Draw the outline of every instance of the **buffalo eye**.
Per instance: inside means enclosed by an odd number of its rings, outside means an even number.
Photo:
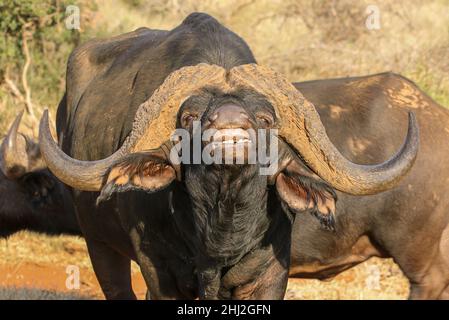
[[[274,123],[274,117],[267,113],[261,113],[256,115],[258,122],[262,127],[267,128],[272,127]]]
[[[184,113],[181,118],[181,125],[186,128],[191,126],[192,122],[198,119],[198,115],[193,113]]]

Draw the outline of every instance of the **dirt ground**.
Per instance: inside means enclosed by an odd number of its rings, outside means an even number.
[[[51,237],[28,232],[21,232],[6,240],[0,240],[0,287],[16,287],[37,288],[71,293],[96,299],[105,299],[93,272],[83,238],[68,236],[61,236]],[[405,299],[408,294],[408,283],[397,266],[389,259],[371,259],[371,260],[341,274],[329,281],[322,281],[306,279],[290,279],[285,299]],[[137,265],[133,264],[133,288],[139,299],[144,299],[146,291],[146,287]],[[79,268],[80,289],[68,289],[66,283],[68,275],[66,271],[68,266],[75,266]]]

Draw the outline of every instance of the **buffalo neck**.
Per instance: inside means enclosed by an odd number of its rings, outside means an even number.
[[[259,169],[257,165],[233,166],[191,166],[187,171],[187,188],[191,199],[193,212],[192,218],[195,230],[195,244],[202,258],[226,266],[234,265],[248,252],[260,245],[269,226],[270,220],[267,214],[267,177],[259,174]]]

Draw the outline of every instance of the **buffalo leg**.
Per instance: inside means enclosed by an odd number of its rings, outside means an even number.
[[[193,299],[196,297],[180,291],[178,284],[175,277],[172,273],[167,270],[168,266],[164,266],[154,267],[153,263],[149,261],[147,257],[142,258],[138,256],[138,259],[142,274],[144,278],[148,288],[146,295],[146,300],[158,300],[187,299]]]
[[[449,270],[443,258],[439,253],[432,262],[424,272],[415,272],[412,274],[406,270],[404,270],[410,281],[411,282],[409,299],[415,300],[430,299],[437,299],[442,294],[449,282]]]
[[[441,294],[438,298],[440,300],[449,300],[449,284],[446,288]]]
[[[285,294],[288,281],[288,269],[284,266],[275,258],[265,272],[258,278],[254,282],[238,287],[233,290],[232,299],[264,300],[282,300]]]
[[[449,257],[448,253],[449,245],[449,229],[447,226],[441,236],[440,240],[433,249],[427,251],[432,256],[423,256],[419,265],[426,266],[425,268],[421,267],[424,272],[406,272],[409,270],[404,270],[404,271],[411,281],[410,299],[441,299],[448,298],[449,290]],[[408,266],[413,266],[415,263],[409,263]]]
[[[135,300],[136,297],[132,289],[131,280],[131,261],[129,258],[122,255],[112,248],[101,242],[94,240],[86,240],[89,254],[96,276],[107,300]]]
[[[276,261],[266,272],[262,277],[260,284],[254,294],[252,298],[259,300],[270,300],[274,299],[279,300],[284,299],[285,293],[287,288],[288,280],[288,274],[289,270]]]
[[[141,235],[133,228],[130,233],[130,238],[136,253],[136,258],[148,289],[145,299],[160,300],[185,299],[193,299],[197,297],[196,289],[188,285],[190,278],[194,279],[192,268],[186,265],[184,261],[176,259],[175,254],[169,251],[166,245],[158,244],[157,240],[147,238],[147,244],[142,244]],[[145,246],[145,253],[141,248]]]
[[[280,252],[275,253],[272,246],[254,251],[248,255],[240,262],[225,274],[222,280],[219,297],[228,299],[228,298],[241,300],[243,299],[247,300],[262,299],[264,300],[273,299],[279,300],[284,298],[288,280],[289,262],[290,264],[289,256],[290,246],[286,245]]]
[[[220,282],[221,272],[215,268],[211,267],[212,268],[207,268],[198,272],[199,288],[199,298],[203,300],[213,300],[218,299],[218,294],[220,287]]]
[[[446,226],[445,230],[444,230],[441,238],[440,247],[440,252],[442,253],[444,260],[446,264],[446,267],[449,271],[449,226]],[[444,300],[449,300],[449,284],[448,284],[445,289],[439,297],[439,299]]]
[[[167,268],[155,266],[154,262],[148,257],[141,252],[137,252],[137,259],[144,279],[148,289],[146,295],[146,300],[164,300],[181,299],[185,298],[178,292],[176,282],[167,270]]]

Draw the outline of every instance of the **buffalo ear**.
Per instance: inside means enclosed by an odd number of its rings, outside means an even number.
[[[310,172],[306,172],[304,168],[302,168],[298,165],[289,165],[286,169],[279,174],[276,179],[276,187],[278,195],[285,205],[293,212],[297,214],[308,212],[312,213],[320,222],[323,227],[329,230],[335,230],[335,214],[337,197],[335,191],[317,176]]]
[[[110,198],[114,192],[123,192],[135,190],[145,191],[151,193],[156,192],[165,188],[176,178],[176,171],[166,160],[149,152],[142,152],[140,153],[133,153],[111,167],[105,177],[105,183],[97,200],[97,204]]]

